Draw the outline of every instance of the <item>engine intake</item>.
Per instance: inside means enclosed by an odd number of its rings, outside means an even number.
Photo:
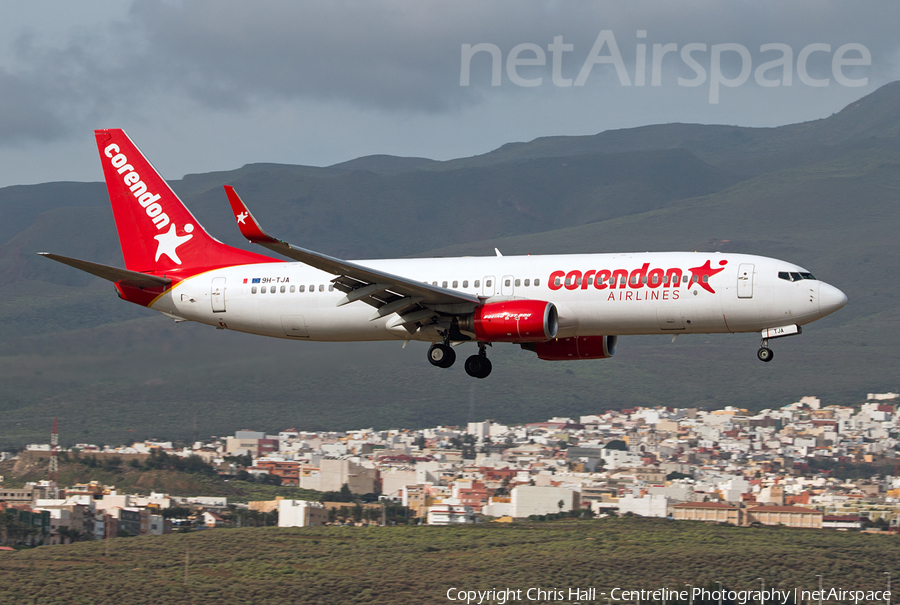
[[[523,344],[522,348],[533,351],[543,360],[578,360],[610,358],[614,355],[617,343],[617,336],[583,336],[557,339],[545,342]]]
[[[459,326],[461,330],[475,335],[478,340],[488,342],[537,343],[555,339],[558,329],[558,313],[555,305],[547,301],[527,300],[512,300],[485,304],[477,306],[474,313],[460,318]]]

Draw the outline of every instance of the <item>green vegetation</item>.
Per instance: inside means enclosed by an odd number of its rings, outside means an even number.
[[[211,466],[196,458],[181,458],[161,452],[142,463],[124,463],[119,458],[103,459],[88,455],[76,456],[61,456],[59,464],[59,483],[66,486],[93,481],[115,486],[120,492],[148,494],[152,491],[167,493],[174,496],[225,496],[232,502],[274,500],[276,496],[292,499],[319,501],[323,499],[323,494],[317,491],[227,478],[218,475]],[[5,487],[20,487],[29,481],[37,481],[46,478],[47,469],[44,464],[20,474],[14,474],[12,463],[2,463],[0,467],[0,475],[6,476]]]
[[[714,587],[719,580],[729,589],[758,589],[762,577],[769,588],[816,590],[820,573],[825,588],[883,590],[887,571],[897,576],[900,544],[895,537],[806,530],[739,528],[636,518],[619,518],[596,521],[562,521],[516,525],[492,524],[465,527],[279,528],[225,529],[157,537],[116,539],[108,546],[103,543],[81,543],[0,554],[0,603],[137,605],[154,603],[243,604],[437,603],[446,601],[446,591],[453,586],[464,590],[595,587],[601,592],[617,587],[630,590],[667,588],[684,591],[686,585]]]

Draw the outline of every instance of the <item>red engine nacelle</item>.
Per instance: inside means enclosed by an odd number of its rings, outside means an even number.
[[[546,342],[534,343],[527,345],[523,345],[523,348],[534,351],[541,360],[579,360],[608,358],[614,355],[617,342],[617,336],[582,336],[556,339]]]
[[[479,341],[491,342],[536,343],[555,339],[558,328],[558,315],[556,307],[551,302],[532,300],[511,300],[502,302],[490,303],[478,306],[473,314],[461,319],[459,329],[474,334]]]

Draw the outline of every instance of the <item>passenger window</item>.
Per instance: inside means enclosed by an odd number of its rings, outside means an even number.
[[[530,279],[525,279],[524,281],[524,285],[525,287],[529,287],[530,285]]]
[[[448,286],[448,282],[446,281],[442,281],[442,288],[447,288]]]
[[[703,283],[708,283],[709,281],[709,277],[708,275],[704,275],[703,278]]]
[[[293,285],[291,285],[289,290],[291,294],[295,292],[295,286]]]
[[[536,286],[536,287],[540,285],[540,279],[535,279],[534,282],[534,286]]]
[[[518,287],[520,286],[521,282],[521,280],[520,279],[516,279],[515,282],[515,286]]]
[[[302,285],[298,286],[298,291],[301,293],[305,292],[305,285]]]
[[[688,282],[688,276],[686,275],[684,275],[682,279],[683,284]]]
[[[654,275],[651,281],[652,284],[658,284],[659,276],[655,275]]]
[[[507,279],[505,281],[505,287],[509,287],[511,284],[511,280]]]
[[[695,275],[692,276],[692,281],[693,283],[697,283],[699,279],[699,276]]]
[[[463,288],[468,288],[468,280],[463,280],[462,285]]]
[[[329,292],[333,292],[334,290],[334,286],[333,284],[329,284],[328,290]]]
[[[282,285],[280,288],[280,293],[285,293],[286,291],[286,287]]]
[[[475,280],[473,285],[475,289],[480,287],[480,280]]]
[[[433,281],[432,284],[433,286],[437,286],[438,284],[438,282],[437,281]]]
[[[256,286],[253,286],[251,289],[251,293],[254,294],[258,293],[256,292],[258,291]]]
[[[456,280],[455,279],[452,283],[452,288],[456,289],[457,287],[458,289],[458,281]]]
[[[324,284],[320,284],[319,287],[319,292],[323,292],[324,290]]]
[[[620,285],[623,286],[627,285],[627,282],[625,277],[623,277],[622,276]]]
[[[643,284],[647,284],[648,283],[648,279],[647,276],[643,276],[642,278],[642,282]]]
[[[315,292],[315,285],[310,285],[309,288],[309,292]]]
[[[485,286],[487,287],[491,287],[492,285],[492,280],[486,280],[485,282]]]

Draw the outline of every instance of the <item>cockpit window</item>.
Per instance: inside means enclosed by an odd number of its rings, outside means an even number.
[[[810,273],[804,272],[779,272],[778,275],[779,279],[782,279],[788,281],[813,280],[817,279]]]

